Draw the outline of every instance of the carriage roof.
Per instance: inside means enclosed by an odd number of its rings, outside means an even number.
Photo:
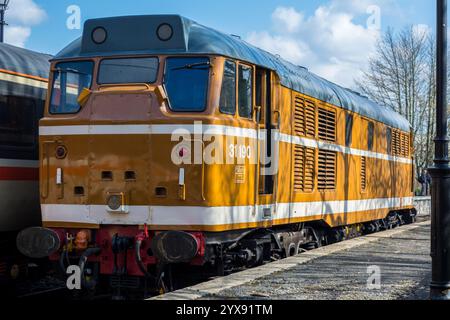
[[[3,43],[0,43],[0,69],[41,78],[48,79],[49,67],[49,61],[52,57],[50,55],[39,53],[7,44]]]
[[[275,71],[279,76],[282,85],[288,88],[359,114],[405,131],[410,131],[410,124],[406,119],[393,110],[385,106],[381,106],[354,91],[342,87],[324,79],[312,73],[306,68],[292,64],[279,57],[251,45],[235,36],[225,34],[216,30],[206,27],[193,21],[177,15],[147,15],[145,16],[131,16],[95,19],[86,21],[82,37],[76,40],[60,52],[54,59],[58,59],[135,54],[197,54],[220,55],[248,62]],[[173,37],[167,41],[160,40],[157,35],[157,29],[163,24],[172,25]],[[92,39],[92,34],[98,26],[104,28],[107,34],[106,41],[100,44],[95,43]]]
[[[0,95],[24,96],[44,100],[46,96],[46,86],[45,82],[48,77],[50,66],[49,60],[53,57],[52,56],[9,45],[10,44],[0,43],[0,73],[4,73],[9,74],[7,78],[0,79]],[[23,78],[32,78],[27,81],[19,80]]]

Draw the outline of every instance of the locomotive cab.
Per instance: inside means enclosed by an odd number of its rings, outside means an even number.
[[[128,276],[146,276],[150,267],[160,263],[188,263],[192,265],[202,265],[213,260],[207,249],[208,233],[226,238],[230,229],[270,228],[275,208],[276,174],[271,158],[277,151],[272,138],[279,125],[279,112],[273,107],[277,105],[279,81],[275,72],[238,59],[215,54],[181,53],[185,24],[180,17],[139,17],[133,25],[155,26],[153,37],[144,51],[141,43],[124,37],[124,31],[116,28],[120,21],[114,19],[87,21],[81,44],[81,50],[75,57],[70,46],[56,57],[51,66],[51,87],[45,118],[40,122],[41,150],[41,197],[44,226],[54,232],[40,235],[47,239],[58,239],[59,247],[52,257],[68,267],[60,257],[66,256],[77,261],[81,257],[100,264],[99,274],[117,275],[125,268]],[[260,263],[271,256],[252,258],[243,259]],[[177,208],[183,208],[185,215],[177,216]],[[239,216],[245,210],[251,221]],[[230,215],[224,209],[229,207],[236,207]],[[174,53],[157,53],[161,50]],[[46,253],[54,248],[45,248]]]

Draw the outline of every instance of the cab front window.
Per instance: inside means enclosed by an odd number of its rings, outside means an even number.
[[[209,79],[210,70],[211,66],[209,58],[197,57],[179,57],[175,58],[168,58],[166,61],[166,66],[165,70],[164,83],[169,99],[171,111],[179,112],[202,112],[206,110]]]
[[[73,114],[79,112],[80,108],[81,108],[78,101],[79,94],[85,89],[89,89],[92,83],[94,63],[91,61],[77,61],[75,62],[66,62],[57,64],[54,70],[54,77],[51,96],[50,111],[51,114]]]
[[[156,81],[157,77],[159,62],[158,58],[153,58],[135,58],[113,59],[105,59],[101,61],[99,68],[98,84],[117,84],[140,83],[153,83]]]

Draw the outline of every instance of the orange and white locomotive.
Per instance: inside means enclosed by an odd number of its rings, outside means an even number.
[[[50,80],[51,86],[44,119],[40,122],[40,179],[43,228],[22,234],[22,245],[38,238],[43,246],[32,249],[49,254],[64,267],[79,261],[87,288],[94,283],[91,279],[101,275],[111,277],[113,287],[133,283],[124,279],[152,279],[162,286],[167,279],[166,267],[177,264],[201,266],[221,274],[243,267],[248,267],[358,235],[414,221],[412,136],[409,123],[400,115],[350,90],[340,87],[282,59],[250,45],[238,38],[221,33],[179,16],[164,15],[96,19],[87,21],[82,36],[59,53],[52,62]]]

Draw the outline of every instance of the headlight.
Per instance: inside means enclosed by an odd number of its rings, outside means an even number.
[[[162,41],[168,41],[172,38],[173,34],[173,30],[172,26],[166,23],[164,23],[159,26],[157,30],[157,34],[158,38]]]
[[[123,197],[120,195],[111,195],[108,199],[107,204],[110,210],[113,211],[119,211],[121,208],[123,204]]]
[[[107,37],[107,30],[102,27],[98,27],[94,29],[92,33],[92,39],[94,43],[98,44],[102,44],[106,41]]]

